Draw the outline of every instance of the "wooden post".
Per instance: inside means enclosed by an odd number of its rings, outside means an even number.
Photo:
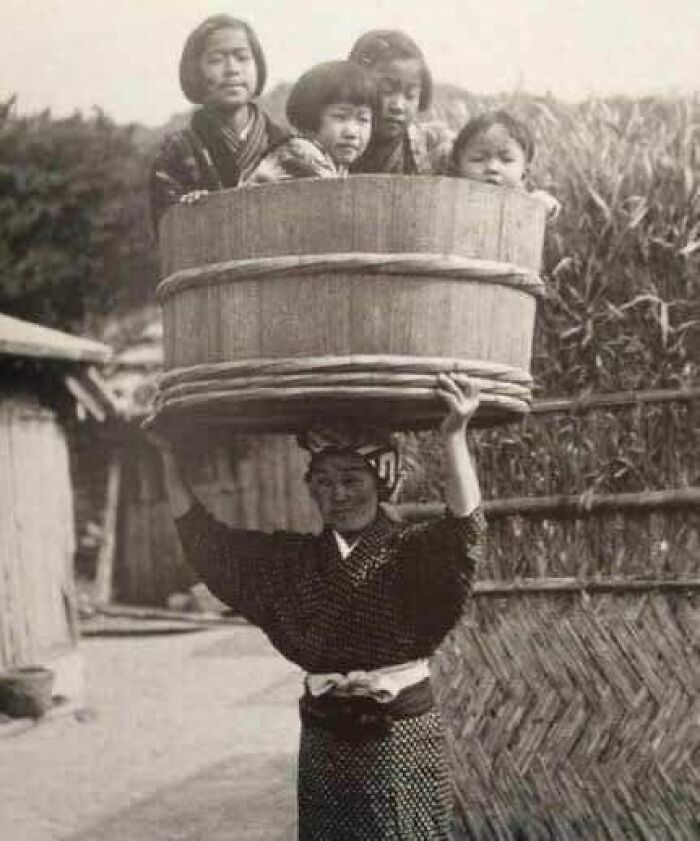
[[[117,518],[121,480],[121,461],[118,454],[113,454],[109,464],[106,496],[102,527],[104,538],[98,556],[94,594],[94,600],[97,605],[109,604],[111,596],[116,536]]]

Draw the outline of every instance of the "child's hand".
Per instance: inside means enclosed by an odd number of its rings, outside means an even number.
[[[557,219],[561,211],[562,206],[558,199],[549,193],[543,190],[535,190],[530,193],[532,197],[536,198],[546,206],[547,212],[547,221],[552,222]]]
[[[185,194],[180,197],[179,203],[184,204],[194,204],[199,202],[204,196],[208,195],[208,190],[196,190]]]
[[[471,380],[467,380],[463,387],[451,376],[442,373],[437,376],[436,390],[438,395],[446,405],[448,410],[440,426],[440,430],[443,435],[447,435],[464,430],[475,413],[480,403],[480,394],[479,387]]]

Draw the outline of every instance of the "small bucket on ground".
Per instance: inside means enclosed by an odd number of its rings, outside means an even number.
[[[52,707],[52,686],[54,678],[53,670],[39,666],[27,666],[13,669],[0,675],[0,711],[13,718],[29,717],[34,718],[40,718]]]

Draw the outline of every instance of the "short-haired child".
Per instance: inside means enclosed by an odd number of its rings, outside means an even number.
[[[453,135],[444,123],[420,123],[417,118],[431,106],[433,88],[432,76],[422,51],[411,37],[399,30],[377,29],[364,33],[353,45],[349,58],[370,72],[376,81],[378,89],[378,112],[368,150],[352,166],[353,173],[436,174],[444,172]]]
[[[171,204],[196,202],[206,193],[236,186],[247,178],[270,147],[280,142],[289,133],[274,123],[256,101],[265,84],[267,73],[265,58],[256,34],[247,22],[227,15],[216,15],[206,19],[191,32],[185,43],[180,60],[180,84],[186,98],[198,106],[188,126],[167,136],[156,153],[152,167],[150,182],[152,216],[156,230],[160,219]]]
[[[376,86],[371,76],[362,68],[349,61],[333,61],[316,65],[300,77],[290,92],[286,108],[287,119],[296,133],[269,151],[248,180],[251,185],[295,178],[330,178],[347,176],[350,166],[364,151],[370,139],[374,112],[376,105]]]
[[[526,124],[505,110],[497,110],[484,113],[472,119],[462,128],[454,142],[451,157],[451,171],[454,175],[487,183],[519,189],[526,189],[527,179],[535,150],[534,136]],[[547,206],[550,219],[558,215],[560,205],[557,199],[543,190],[528,190],[529,194],[543,201]]]

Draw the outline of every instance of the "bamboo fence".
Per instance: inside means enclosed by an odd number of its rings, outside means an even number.
[[[475,432],[473,447],[488,498],[506,490],[514,495],[485,501],[489,525],[489,552],[477,574],[467,615],[433,658],[433,676],[448,731],[462,839],[694,839],[700,836],[700,483],[696,390],[674,389],[541,402],[520,428]],[[415,502],[398,506],[403,518],[418,520],[439,515],[441,504]],[[442,465],[433,457],[432,468],[412,486],[428,496],[441,480]],[[419,436],[418,445],[431,459],[435,454],[433,439]]]

